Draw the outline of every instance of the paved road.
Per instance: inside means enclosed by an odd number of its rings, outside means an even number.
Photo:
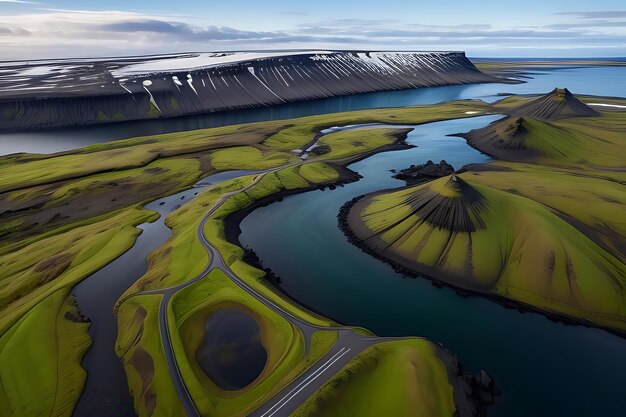
[[[312,332],[320,330],[334,331],[338,333],[337,341],[330,350],[262,406],[249,415],[253,417],[287,417],[353,358],[367,348],[383,341],[397,340],[402,338],[382,338],[360,334],[350,327],[321,326],[310,323],[296,316],[262,295],[235,274],[224,260],[220,252],[206,240],[203,231],[206,222],[230,197],[254,187],[266,175],[293,166],[307,163],[303,161],[261,171],[251,184],[239,190],[224,194],[205,215],[197,229],[197,236],[209,255],[209,263],[199,274],[190,280],[170,288],[142,291],[132,295],[159,294],[163,295],[159,311],[159,325],[167,363],[172,380],[187,417],[201,417],[181,375],[174,351],[168,321],[167,312],[171,297],[184,288],[204,278],[213,270],[219,269],[243,290],[287,320],[302,333],[305,344],[305,353],[309,350]]]

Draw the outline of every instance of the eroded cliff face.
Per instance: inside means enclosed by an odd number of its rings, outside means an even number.
[[[131,58],[114,61],[68,61],[5,65],[0,80],[0,129],[9,130],[68,126],[177,116],[274,105],[299,101],[370,92],[445,85],[496,81],[496,79],[481,72],[460,52],[350,52],[304,51],[283,53],[219,53],[146,58]]]

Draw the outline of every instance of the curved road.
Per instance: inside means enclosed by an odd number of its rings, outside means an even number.
[[[372,345],[385,341],[398,340],[404,338],[384,338],[372,336],[365,336],[356,332],[354,328],[336,326],[323,326],[312,324],[302,319],[265,297],[235,274],[217,249],[208,242],[203,233],[204,226],[211,216],[232,196],[247,191],[259,183],[265,175],[290,167],[307,163],[303,161],[289,164],[259,172],[251,184],[241,189],[224,194],[204,216],[197,229],[197,237],[209,255],[209,262],[201,272],[190,280],[173,287],[163,289],[147,290],[132,294],[128,298],[140,295],[155,294],[163,295],[159,310],[159,325],[167,363],[172,380],[187,417],[201,417],[185,384],[175,356],[167,313],[171,298],[179,291],[206,277],[212,271],[217,269],[221,271],[244,291],[287,320],[302,333],[305,344],[305,353],[309,350],[312,332],[322,330],[338,332],[337,340],[330,350],[280,391],[266,403],[250,414],[251,417],[273,417],[288,416],[321,387],[353,358]],[[317,134],[313,143],[323,135]],[[387,125],[394,128],[399,126]],[[348,128],[354,129],[355,125]]]

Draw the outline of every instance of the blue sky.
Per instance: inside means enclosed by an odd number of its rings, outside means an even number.
[[[92,1],[46,0],[33,1],[0,0],[0,60],[52,57],[103,56],[204,51],[266,49],[385,49],[408,50],[464,50],[472,57],[595,57],[626,56],[626,6],[623,1],[611,0],[527,0],[515,2],[488,0],[465,1],[349,0],[323,0],[301,1],[273,0],[260,1],[242,0],[125,0]]]

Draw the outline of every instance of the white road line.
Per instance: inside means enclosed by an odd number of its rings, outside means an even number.
[[[321,366],[313,372],[302,381],[293,388],[282,398],[260,417],[265,417],[269,413],[275,408],[279,406],[285,399],[309,380],[317,374],[321,372],[322,368],[334,359],[346,349],[345,346],[337,352],[327,361]]]
[[[345,347],[339,351],[321,367],[319,368],[301,382],[284,397],[265,413],[260,417],[271,417],[275,414],[308,385],[316,379],[330,367],[351,350],[351,348],[346,349]],[[272,409],[278,406],[275,410]]]

